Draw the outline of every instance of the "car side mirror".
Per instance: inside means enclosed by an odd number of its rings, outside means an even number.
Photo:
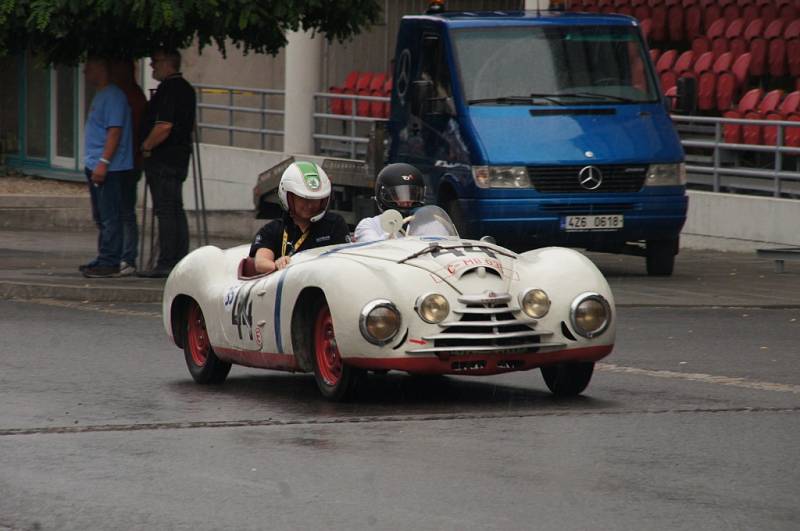
[[[379,219],[382,230],[390,235],[390,238],[395,238],[402,228],[403,222],[403,217],[401,213],[396,210],[390,209],[380,214]]]
[[[689,115],[695,114],[697,110],[697,80],[692,77],[680,77],[677,82],[677,92],[675,110],[677,113]]]

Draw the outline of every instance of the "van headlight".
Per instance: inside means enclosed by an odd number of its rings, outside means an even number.
[[[395,337],[400,329],[402,322],[400,313],[391,301],[383,299],[379,299],[370,302],[364,306],[361,312],[359,322],[359,326],[362,336],[371,343],[381,346],[385,344]]]
[[[520,296],[520,307],[525,314],[530,317],[536,319],[541,319],[547,314],[550,308],[551,302],[548,296],[543,290],[534,288],[522,292]]]
[[[596,293],[584,293],[575,298],[572,304],[570,315],[573,328],[580,335],[587,338],[593,338],[603,333],[608,327],[611,321],[611,311],[609,303],[603,296]]]
[[[474,166],[472,170],[474,179],[476,184],[479,188],[531,188],[531,184],[528,173],[527,168],[523,166]]]
[[[651,164],[648,169],[645,186],[681,186],[686,185],[687,180],[685,166],[684,162],[675,164]]]
[[[420,317],[427,323],[437,324],[443,321],[449,314],[450,309],[447,299],[441,294],[434,293],[425,295],[419,297],[415,304],[415,308]]]

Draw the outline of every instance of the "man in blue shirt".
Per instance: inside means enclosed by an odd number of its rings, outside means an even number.
[[[94,216],[100,232],[98,240],[98,257],[80,268],[84,276],[92,278],[118,276],[122,249],[122,235],[120,215],[121,187],[124,178],[134,167],[131,111],[124,92],[110,81],[110,66],[107,60],[100,58],[90,58],[85,65],[86,80],[96,88],[97,92],[92,101],[85,126],[85,170],[90,189]]]

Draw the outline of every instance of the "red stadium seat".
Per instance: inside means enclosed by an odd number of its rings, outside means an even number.
[[[788,25],[784,31],[785,46],[786,50],[787,68],[789,75],[796,78],[800,76],[800,20],[794,20]]]
[[[785,130],[785,140],[784,145],[790,147],[800,147],[800,124],[798,124],[798,127],[787,127]],[[788,121],[800,122],[800,115],[796,114],[788,117]]]
[[[716,95],[717,101],[717,108],[720,112],[731,108],[732,102],[736,95],[740,93],[747,79],[751,60],[751,53],[746,53],[736,58],[730,70],[720,73],[717,79]]]
[[[728,52],[723,54],[715,61],[711,71],[705,71],[701,73],[698,78],[698,109],[702,111],[709,111],[716,110],[716,90],[717,80],[720,74],[730,69],[733,61],[732,53]]]
[[[350,94],[354,93],[360,73],[356,71],[351,71],[347,76],[343,85],[329,87],[329,92],[336,93],[346,93]],[[333,114],[349,114],[352,108],[352,104],[350,100],[337,99],[335,98],[330,100],[330,112]]]
[[[767,114],[766,120],[788,120],[792,115],[796,115],[800,109],[800,91],[794,91],[786,96],[781,104],[775,112]],[[777,145],[778,135],[778,126],[763,126],[762,137],[764,145]],[[786,142],[786,134],[789,129],[784,129],[784,145]]]
[[[760,9],[760,17],[764,19],[766,23],[772,22],[774,20],[778,18],[778,10],[776,5],[772,2],[766,2],[761,4]]]
[[[685,13],[684,30],[686,40],[691,41],[702,35],[703,23],[702,11],[699,5],[688,5],[684,4]]]
[[[383,88],[386,78],[386,73],[376,73],[373,76],[368,89],[368,95],[373,96],[382,96],[383,92]],[[367,108],[365,115],[377,118],[381,118],[383,115],[383,102],[377,101],[367,101],[358,103],[361,107],[361,103],[365,103]],[[361,115],[360,110],[359,113]]]
[[[356,94],[366,96],[370,94],[369,86],[374,75],[374,72],[362,72],[356,84]],[[356,111],[358,116],[369,116],[369,101],[365,101],[357,100],[357,104]],[[346,104],[346,110],[350,110],[347,106]]]
[[[690,71],[694,62],[695,57],[693,52],[689,50],[680,55],[676,61],[672,69],[678,76]]]
[[[741,17],[740,7],[734,3],[731,3],[723,7],[722,16],[724,18],[728,21],[731,22]]]
[[[742,97],[737,106],[736,110],[729,110],[723,114],[723,118],[742,118],[748,112],[754,109],[761,100],[764,94],[762,89],[757,88],[749,91]],[[723,124],[723,137],[725,143],[732,143],[737,144],[742,142],[742,128],[741,124]]]
[[[744,117],[748,119],[759,120],[763,119],[777,108],[783,96],[783,90],[773,90],[766,94],[765,96],[755,109],[746,113]],[[762,141],[762,126],[753,124],[742,125],[742,140],[747,144],[760,144]]]
[[[677,50],[671,49],[664,52],[660,57],[656,65],[656,71],[660,74],[666,71],[671,70],[677,58],[678,53]]]
[[[652,23],[651,19],[647,18],[648,19],[640,20],[640,28],[644,37],[646,43],[650,41],[650,35],[652,31]]]
[[[652,21],[652,25],[651,40],[654,42],[662,42],[666,40],[667,30],[667,9],[665,5],[659,5],[655,6],[652,6],[650,18]]]
[[[754,1],[750,1],[742,2],[740,0],[739,4],[741,12],[741,17],[747,21],[756,20],[754,19],[760,18],[760,10]]]
[[[633,16],[639,20],[643,20],[651,18],[652,12],[650,6],[645,2],[641,0],[634,0],[633,7]]]
[[[649,50],[649,51],[652,63],[657,64],[661,54],[661,50],[653,48]]]
[[[704,53],[712,49],[712,42],[716,39],[724,36],[727,24],[724,19],[719,19],[712,23],[704,36],[700,36],[693,40],[692,49],[697,55]]]
[[[680,42],[684,40],[684,9],[680,2],[675,0],[667,0],[668,9],[667,14],[668,39],[673,42]]]

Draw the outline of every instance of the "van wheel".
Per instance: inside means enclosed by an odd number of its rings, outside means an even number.
[[[323,299],[315,318],[312,331],[313,345],[313,359],[315,379],[320,392],[327,398],[336,401],[342,401],[351,398],[363,375],[362,371],[344,364],[337,345],[331,313],[327,304]]]
[[[224,382],[231,368],[231,364],[220,360],[213,351],[208,336],[203,314],[198,304],[193,300],[186,313],[184,350],[186,363],[190,373],[195,381],[200,384],[220,384]]]
[[[569,397],[578,395],[584,391],[588,385],[593,374],[594,362],[574,362],[572,363],[564,363],[541,367],[541,371],[546,384],[549,390],[555,395],[561,397]]]
[[[464,224],[464,220],[463,213],[458,200],[456,199],[450,199],[444,203],[443,207],[453,223],[461,237],[466,237],[466,230]]]
[[[678,252],[678,239],[672,239],[670,240],[648,240],[646,247],[646,266],[648,275],[653,276],[668,276],[672,275],[676,256]]]

